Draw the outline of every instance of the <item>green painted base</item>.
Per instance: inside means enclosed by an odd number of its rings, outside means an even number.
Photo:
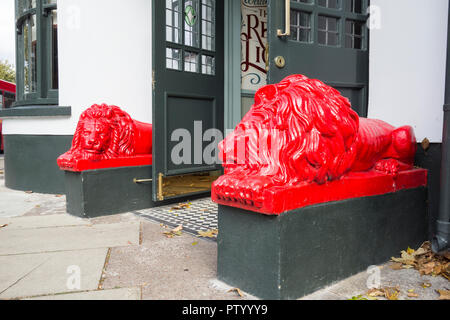
[[[151,183],[143,183],[137,184],[133,182],[133,178],[142,179],[150,179],[152,174],[152,166],[142,166],[140,167],[127,167],[108,169],[92,170],[81,172],[82,173],[65,171],[65,181],[67,208],[67,212],[78,217],[89,218],[120,213],[152,207],[154,206],[151,197],[152,188]]]
[[[5,154],[4,158],[5,164],[5,186],[12,189],[26,191],[32,191],[36,193],[61,194],[65,194],[64,183],[64,174],[57,165],[56,160],[59,156],[69,150],[71,145],[73,136],[28,135],[4,135],[4,146]]]
[[[185,197],[157,202],[152,201],[152,183],[135,183],[133,179],[151,179],[152,175],[152,166],[138,166],[136,167],[126,167],[84,171],[82,172],[75,172],[65,171],[65,186],[66,192],[67,212],[72,215],[84,218],[91,218],[122,213],[150,208],[189,200]],[[188,199],[194,199],[203,195],[199,195]]]
[[[268,216],[226,206],[219,206],[218,226],[220,231],[218,238],[218,278],[231,286],[239,288],[262,299],[297,299],[324,287],[365,270],[372,265],[377,265],[385,262],[409,246],[413,248],[420,246],[427,238],[427,188],[419,188],[385,195],[348,200],[313,206],[285,213],[280,216]]]

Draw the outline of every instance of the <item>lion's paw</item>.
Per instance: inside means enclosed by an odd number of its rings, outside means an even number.
[[[397,175],[400,170],[400,164],[398,160],[392,159],[384,159],[386,160],[381,160],[377,162],[375,166],[375,170],[391,175]]]
[[[226,175],[219,178],[214,184],[215,192],[219,199],[227,201],[237,202],[243,205],[258,207],[262,207],[264,199],[263,194],[264,190],[273,186],[273,180],[269,177],[254,176],[250,177],[244,177],[228,176]]]

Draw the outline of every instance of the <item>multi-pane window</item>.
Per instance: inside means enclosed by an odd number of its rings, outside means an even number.
[[[345,0],[346,6],[345,6],[347,11],[350,12],[358,14],[363,14],[363,0]]]
[[[368,46],[366,42],[368,30],[366,25],[368,0],[291,0],[291,15],[290,19],[291,35],[289,40],[303,43],[307,45],[316,45],[359,50],[366,50]]]
[[[316,0],[318,1],[318,5],[325,8],[336,9],[340,8],[340,0]]]
[[[335,46],[339,45],[339,36],[338,23],[338,19],[333,17],[322,16],[318,15],[318,43],[321,44],[331,46]]]
[[[301,42],[307,42],[307,43],[311,42],[311,36],[312,32],[311,27],[311,14],[307,12],[299,11],[295,10],[291,10],[291,25],[292,39]]]
[[[58,27],[57,14],[57,0],[16,0],[16,7],[17,67],[17,105],[38,104],[58,104],[58,54],[57,31]]]
[[[201,73],[207,75],[215,75],[214,53],[215,49],[215,0],[166,0],[166,68],[168,69],[196,73]]]
[[[348,20],[346,21],[345,32],[345,47],[347,48],[358,49],[363,49],[364,27],[365,27],[364,23],[356,21]]]

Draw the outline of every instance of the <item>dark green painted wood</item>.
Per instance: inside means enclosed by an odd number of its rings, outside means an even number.
[[[69,150],[71,145],[73,136],[26,135],[4,135],[5,165],[5,185],[9,188],[18,190],[31,191],[40,193],[59,194],[65,193],[64,182],[64,174],[57,165],[56,160],[59,156]]]
[[[29,106],[25,107],[18,107],[7,109],[0,109],[0,118],[6,118],[27,117],[37,117],[70,116],[71,114],[71,107],[53,106]]]
[[[442,144],[438,143],[432,143],[427,150],[424,150],[419,143],[415,159],[415,165],[428,170],[428,200],[429,222],[429,228],[428,232],[430,240],[436,231],[436,224],[439,214],[440,191],[441,171],[441,156]]]
[[[346,18],[353,20],[363,21],[367,20],[367,15],[353,14],[340,10],[334,10],[322,8],[316,4],[305,4],[291,1],[291,11],[295,9],[312,13],[312,43],[303,43],[277,36],[277,29],[285,29],[285,1],[273,0],[268,0],[268,30],[269,54],[269,64],[268,83],[277,83],[288,75],[300,73],[312,78],[317,78],[338,90],[352,102],[352,106],[360,116],[367,116],[369,69],[369,30],[365,26],[365,50],[350,49],[344,47],[344,25]],[[339,17],[340,40],[341,46],[335,47],[320,45],[317,41],[317,20],[318,14]],[[283,56],[286,61],[286,66],[280,69],[275,65],[274,60],[278,56]]]
[[[347,200],[313,206],[285,213],[278,217],[271,217],[227,206],[219,206],[218,226],[220,231],[218,238],[218,278],[230,285],[241,289],[262,299],[296,299],[311,293],[321,288],[365,270],[370,266],[386,262],[406,247],[419,247],[427,238],[427,212],[426,205],[427,197],[426,188],[419,188],[386,195]]]
[[[195,137],[193,130],[195,121],[202,121],[202,135],[208,128],[215,128],[223,132],[224,124],[224,19],[224,1],[216,1],[216,16],[215,20],[216,34],[215,52],[208,51],[169,42],[166,42],[165,1],[153,0],[153,67],[154,73],[153,104],[153,200],[157,202],[157,184],[159,174],[168,175],[174,175],[205,171],[211,171],[220,169],[219,165],[206,165],[201,158],[201,164],[195,164],[194,159],[195,139],[202,139],[202,137]],[[203,54],[215,55],[215,75],[210,75],[166,69],[166,47],[171,47]],[[191,135],[192,158],[190,164],[177,165],[172,162],[171,155],[172,148],[176,143],[171,142],[171,136],[174,129],[186,129]],[[199,12],[198,23],[201,23],[201,9]],[[203,148],[207,144],[203,143]]]

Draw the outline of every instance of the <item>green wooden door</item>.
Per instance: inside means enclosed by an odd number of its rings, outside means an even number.
[[[362,116],[367,116],[369,65],[369,31],[366,24],[368,0],[295,0],[288,3],[284,0],[268,0],[269,30],[269,67],[268,82],[273,83],[278,82],[288,75],[298,73],[321,80],[339,90],[342,94],[350,99],[353,108]],[[289,21],[287,21],[285,12],[290,4],[290,11]],[[279,35],[289,30],[291,35]],[[276,59],[281,63],[278,67],[275,63]]]
[[[211,172],[220,169],[220,165],[206,161],[203,156],[204,149],[209,146],[214,139],[204,141],[204,133],[211,129],[217,129],[223,132],[224,114],[224,33],[223,0],[153,0],[153,171],[153,200],[158,201],[210,191],[210,180]],[[186,141],[186,132],[190,137],[190,141]],[[173,187],[170,191],[165,190],[167,186]],[[181,150],[179,146],[187,146]]]

